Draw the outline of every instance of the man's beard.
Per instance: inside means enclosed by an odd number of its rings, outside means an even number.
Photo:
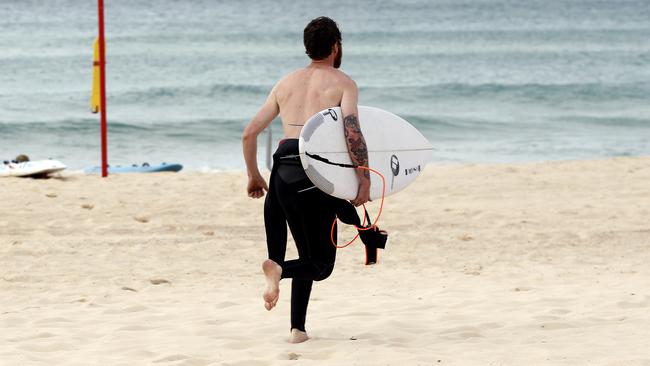
[[[342,49],[342,45],[339,44],[338,48],[338,52],[336,57],[334,61],[333,67],[337,69],[341,66],[342,58],[342,53],[343,53]]]

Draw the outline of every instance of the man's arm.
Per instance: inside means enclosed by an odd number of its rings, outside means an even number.
[[[268,191],[268,187],[259,170],[257,163],[257,137],[271,122],[279,113],[279,107],[276,99],[274,86],[267,99],[255,116],[249,123],[244,130],[242,137],[243,151],[249,179],[247,188],[248,196],[252,198],[260,198],[264,196],[264,190]]]
[[[368,167],[368,155],[366,143],[359,125],[357,104],[358,98],[358,90],[355,82],[351,80],[345,86],[341,102],[341,108],[344,118],[343,122],[344,126],[344,133],[349,154],[353,164],[357,166]],[[368,169],[357,168],[356,172],[359,182],[357,197],[350,202],[356,206],[362,205],[369,200],[370,178]]]

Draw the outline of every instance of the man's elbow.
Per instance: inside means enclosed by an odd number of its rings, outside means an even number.
[[[258,132],[249,125],[244,130],[242,136],[242,141],[245,142],[253,140],[257,137],[258,133]]]

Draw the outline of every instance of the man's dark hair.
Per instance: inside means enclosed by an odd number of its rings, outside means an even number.
[[[321,60],[327,57],[331,54],[333,45],[342,40],[341,34],[335,21],[327,17],[322,16],[314,19],[304,28],[304,43],[307,55],[314,60]]]

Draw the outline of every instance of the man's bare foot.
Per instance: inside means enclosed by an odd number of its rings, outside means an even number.
[[[275,307],[279,298],[279,285],[281,277],[282,269],[277,263],[272,260],[268,259],[263,262],[262,268],[267,282],[267,287],[263,295],[265,303],[265,309],[270,310]]]
[[[289,343],[301,343],[306,341],[310,338],[307,335],[307,333],[294,328],[291,331],[291,335],[289,339]]]

